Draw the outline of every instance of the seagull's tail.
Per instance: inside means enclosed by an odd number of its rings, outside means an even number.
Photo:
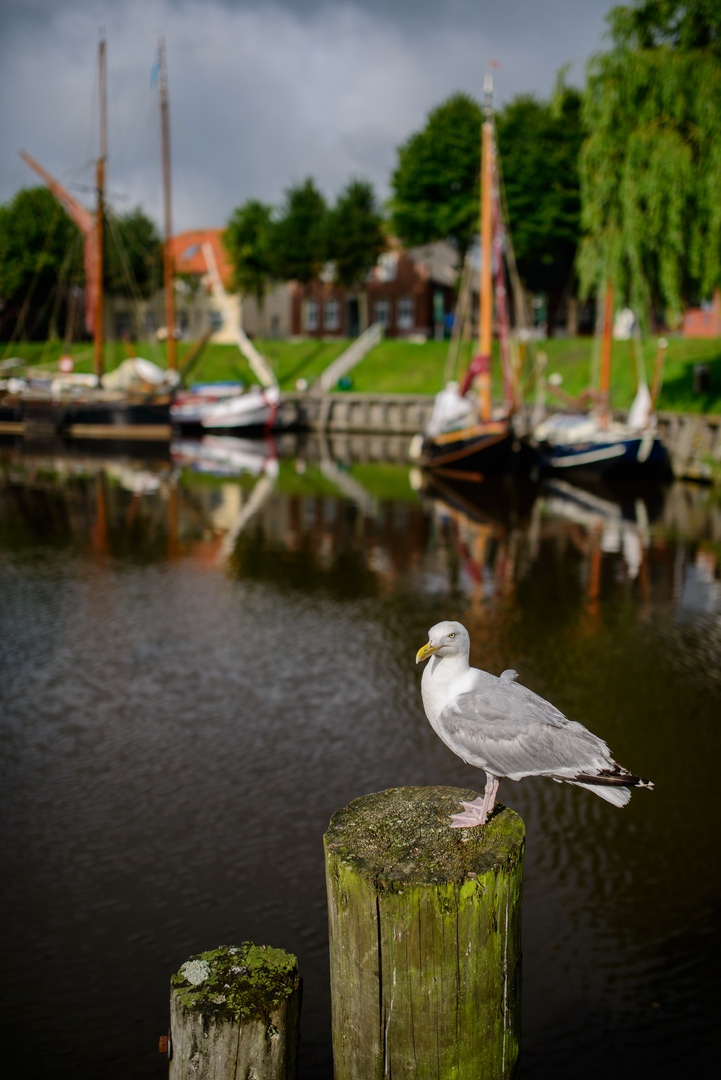
[[[631,792],[629,788],[625,786],[609,786],[571,780],[567,782],[586,789],[590,791],[616,806],[621,807],[625,806],[630,800],[631,796]]]
[[[612,768],[602,770],[597,774],[588,774],[580,773],[572,780],[565,778],[568,782],[587,789],[610,803],[619,807],[625,806],[631,798],[631,787],[642,787],[653,788],[653,783],[647,780],[631,774],[615,764]]]

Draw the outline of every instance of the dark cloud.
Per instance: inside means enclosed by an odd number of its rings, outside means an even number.
[[[90,182],[96,147],[96,55],[99,27],[104,26],[108,44],[109,86],[110,186],[160,219],[160,167],[156,92],[149,87],[158,31],[166,34],[170,77],[175,220],[177,228],[224,222],[235,205],[252,195],[278,204],[287,185],[312,174],[330,198],[354,175],[370,178],[384,199],[397,146],[422,124],[428,110],[459,88],[479,96],[486,61],[498,59],[497,89],[501,101],[525,91],[548,95],[560,64],[576,62],[570,79],[581,80],[584,61],[601,45],[608,0],[507,0],[502,4],[476,0],[354,0],[61,0],[0,0],[0,202],[34,180],[15,152],[23,146],[65,181]]]

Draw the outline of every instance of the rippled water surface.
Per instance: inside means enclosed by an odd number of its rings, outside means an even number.
[[[176,446],[173,459],[139,462],[50,451],[0,456],[0,528],[3,868],[2,879],[4,1063],[13,1077],[122,1078],[166,1075],[156,1038],[167,1029],[169,976],[193,952],[250,939],[296,952],[304,979],[301,1078],[332,1077],[322,836],[332,812],[360,794],[409,783],[483,787],[484,778],[445,749],[424,719],[414,656],[434,621],[458,617],[472,632],[472,662],[495,673],[514,666],[522,681],[606,739],[620,762],[656,781],[621,812],[588,793],[545,780],[503,781],[499,796],[526,820],[522,1078],[708,1078],[717,1068],[720,873],[718,856],[721,653],[721,510],[711,491],[680,486],[656,492],[584,492],[563,484],[540,490],[480,489],[475,493],[428,489],[401,464],[361,464],[331,447],[277,461],[272,446],[208,443],[204,450]]]

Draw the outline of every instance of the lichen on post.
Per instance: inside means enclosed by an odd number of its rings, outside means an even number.
[[[246,942],[238,946],[225,946],[190,957],[171,978],[171,1043],[170,1080],[274,1080],[291,1080],[296,1076],[300,1007],[300,980],[296,957],[280,949]]]
[[[379,1080],[388,1076],[430,1080],[501,1080],[512,1076],[518,1059],[520,1031],[521,890],[525,827],[517,813],[498,805],[486,825],[470,829],[450,829],[450,815],[460,810],[460,800],[472,801],[478,793],[449,787],[406,787],[361,797],[335,813],[324,838],[329,917],[334,1066],[336,1080]]]

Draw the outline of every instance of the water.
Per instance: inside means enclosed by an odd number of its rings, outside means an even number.
[[[496,673],[514,666],[524,682],[605,738],[621,763],[656,781],[621,812],[586,792],[545,780],[503,781],[499,796],[526,820],[522,1077],[527,1080],[706,1077],[715,1074],[719,952],[719,691],[721,687],[721,509],[709,490],[676,485],[669,492],[585,493],[561,485],[550,491],[483,490],[475,507],[415,490],[403,465],[341,464],[311,447],[303,458],[274,459],[266,445],[209,444],[200,463],[192,447],[179,448],[174,462],[6,451],[0,458],[0,589],[3,796],[4,1058],[9,1076],[125,1079],[167,1075],[156,1038],[167,1029],[169,976],[191,953],[249,938],[296,952],[304,979],[301,1060],[302,1080],[329,1080],[332,1076],[322,835],[333,811],[363,793],[411,783],[483,787],[483,776],[446,751],[424,719],[414,656],[434,621],[459,617],[472,633],[472,662]]]

